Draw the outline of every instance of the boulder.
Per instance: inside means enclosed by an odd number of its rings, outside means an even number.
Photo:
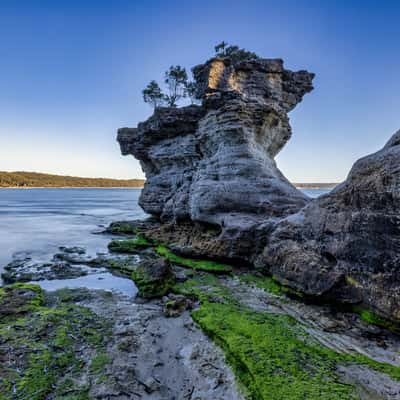
[[[281,282],[311,296],[323,296],[330,300],[358,303],[389,319],[400,321],[400,130],[388,142],[380,151],[360,159],[353,166],[346,180],[328,194],[316,199],[298,212],[279,221],[269,238],[263,253],[256,259],[256,265],[267,270]]]
[[[161,258],[153,260],[147,260],[142,262],[132,273],[132,279],[138,288],[140,296],[144,298],[154,298],[163,296],[169,292],[175,282],[175,277],[169,262]]]

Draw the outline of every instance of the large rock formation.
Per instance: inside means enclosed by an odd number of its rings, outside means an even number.
[[[314,296],[324,296],[329,299],[363,304],[390,319],[400,320],[400,150],[400,130],[389,141],[380,151],[357,161],[351,170],[346,181],[337,187],[330,193],[317,199],[295,214],[280,221],[270,237],[262,255],[257,259],[256,264],[268,269],[280,281],[307,294]]]
[[[150,232],[151,237],[172,243],[182,253],[245,261],[267,271],[282,283],[310,296],[351,303],[359,303],[390,319],[400,321],[400,272],[399,200],[400,180],[400,133],[396,134],[381,151],[360,160],[353,167],[347,180],[328,195],[312,201],[290,184],[276,166],[274,158],[291,136],[288,114],[312,88],[313,74],[303,71],[295,72],[284,70],[282,61],[261,59],[235,62],[229,59],[212,59],[193,69],[202,102],[200,106],[157,109],[152,117],[135,128],[121,128],[118,137],[123,154],[131,154],[141,161],[147,180],[139,202],[144,210],[158,218],[163,224]]]
[[[216,225],[226,229],[253,227],[267,217],[280,218],[297,211],[307,203],[308,199],[288,182],[276,166],[274,158],[292,135],[287,114],[312,87],[311,83],[314,75],[305,71],[293,72],[284,69],[282,60],[253,60],[234,63],[227,59],[213,59],[205,64],[194,68],[194,75],[203,99],[202,105],[179,108],[159,108],[147,121],[140,123],[136,129],[124,128],[119,130],[118,137],[123,154],[132,154],[140,161],[147,180],[139,202],[145,211],[160,218],[164,222],[192,221]]]

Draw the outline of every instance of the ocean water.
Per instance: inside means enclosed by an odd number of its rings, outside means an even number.
[[[333,189],[325,189],[327,188],[322,189],[316,188],[312,188],[314,189],[301,189],[301,191],[311,198],[316,198],[324,194],[328,193]]]
[[[59,246],[83,246],[92,254],[106,250],[109,239],[106,235],[96,234],[113,221],[120,220],[145,218],[147,216],[138,205],[139,189],[52,189],[0,189],[0,271],[11,259],[13,254],[17,252],[31,252],[37,259],[46,258],[46,255],[56,253]]]
[[[56,253],[59,246],[84,246],[90,254],[105,251],[110,238],[105,235],[93,234],[102,230],[112,221],[120,220],[145,218],[147,216],[137,204],[141,189],[80,189],[0,189],[0,272],[5,265],[10,262],[14,253],[23,252],[28,252],[38,259],[45,259],[50,254]],[[303,191],[311,197],[316,197],[328,191],[320,189],[308,189]]]

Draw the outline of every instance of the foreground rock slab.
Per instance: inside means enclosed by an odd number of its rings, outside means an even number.
[[[0,379],[1,399],[27,398],[31,400],[54,399],[105,399],[127,400],[136,398],[147,399],[226,399],[243,400],[236,387],[233,375],[225,363],[223,354],[194,324],[187,312],[174,318],[164,318],[162,302],[139,304],[126,297],[101,291],[91,291],[83,289],[63,290],[45,294],[38,286],[20,284],[0,290]]]

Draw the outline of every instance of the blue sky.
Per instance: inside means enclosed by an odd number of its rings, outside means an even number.
[[[221,40],[247,48],[266,58],[283,57],[286,67],[294,70],[305,69],[316,73],[315,88],[290,115],[294,136],[277,158],[279,167],[291,181],[342,181],[356,159],[380,148],[400,126],[400,1],[333,1],[270,0],[256,1],[171,1],[68,0],[46,1],[0,0],[0,170],[31,170],[63,174],[125,178],[143,176],[139,164],[134,159],[120,156],[115,137],[117,127],[133,126],[150,115],[152,109],[142,102],[141,91],[151,78],[161,80],[164,71],[172,64],[180,64],[188,68],[203,61],[212,55],[214,45]]]

